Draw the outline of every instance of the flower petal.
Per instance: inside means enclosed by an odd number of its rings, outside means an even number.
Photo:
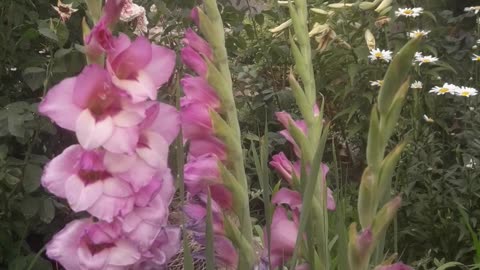
[[[84,110],[77,119],[76,124],[76,132],[77,138],[79,142],[85,149],[89,150],[94,149],[103,145],[111,136],[114,130],[113,120],[109,116],[99,121],[96,120],[89,110]]]
[[[155,45],[152,45],[152,56],[151,60],[145,68],[143,69],[146,74],[151,78],[156,89],[160,88],[164,84],[168,81],[173,73],[176,61],[176,56],[175,52],[167,48]]]
[[[66,180],[65,187],[65,194],[70,206],[73,210],[77,212],[86,210],[90,207],[102,196],[103,190],[103,182],[99,181],[86,185],[84,183],[77,175],[73,175]]]
[[[43,186],[49,191],[59,197],[65,198],[65,183],[67,179],[71,176],[76,173],[77,168],[77,164],[81,157],[84,150],[78,145],[72,145],[66,149],[59,155],[53,159],[46,165],[41,181]]]
[[[166,140],[160,135],[156,133],[152,132],[144,132],[140,140],[139,145],[136,150],[137,154],[149,165],[161,171],[165,170],[168,166],[168,156],[169,146]]]
[[[136,145],[139,139],[139,132],[136,127],[128,128],[122,128],[116,127],[111,136],[103,145],[105,149],[113,153],[133,153]]]
[[[70,130],[74,131],[76,121],[82,110],[82,109],[77,106],[73,103],[73,93],[75,85],[76,79],[75,77],[73,78],[69,78],[64,80],[49,90],[44,100],[40,104],[38,109],[41,114],[46,116],[53,120],[57,124],[61,127]]]

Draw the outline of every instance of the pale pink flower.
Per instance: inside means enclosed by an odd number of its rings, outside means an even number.
[[[72,4],[65,4],[58,0],[56,6],[51,5],[54,9],[59,15],[62,21],[65,22],[68,20],[69,20],[73,13],[77,12],[79,10],[72,7]]]
[[[134,27],[134,32],[136,35],[140,35],[148,31],[147,27],[148,23],[148,20],[146,16],[146,12],[145,8],[136,4],[131,0],[126,0],[125,4],[120,15],[120,20],[128,23],[132,23]]]
[[[103,222],[94,223],[91,219],[80,219],[67,224],[64,229],[57,233],[50,242],[46,246],[46,252],[48,257],[57,261],[66,269],[71,270],[89,269],[92,270],[115,269],[124,269],[137,263],[141,259],[141,254],[133,242],[123,238],[118,224],[114,223],[110,224]]]
[[[78,76],[66,79],[50,89],[45,98],[39,105],[39,112],[49,117],[60,126],[69,130],[75,131],[79,142],[85,149],[90,150],[102,146],[113,152],[120,153],[133,152],[139,138],[137,127],[145,117],[147,107],[143,104],[133,104],[111,82],[108,72],[96,65],[89,65]]]
[[[134,201],[134,192],[129,183],[114,175],[106,169],[103,162],[104,152],[100,151],[87,151],[83,149],[78,145],[73,145],[68,148],[61,154],[53,159],[46,167],[41,180],[44,187],[57,196],[62,198],[66,198],[71,208],[76,212],[85,211],[102,220],[110,222],[117,216],[128,213],[133,209]]]
[[[220,108],[220,102],[215,91],[208,83],[205,78],[199,77],[185,76],[180,82],[184,92],[185,96],[181,100],[187,100],[191,102],[199,103],[203,104],[212,109],[217,110]]]
[[[206,77],[208,71],[208,67],[207,64],[201,55],[191,47],[189,46],[188,46],[181,49],[181,57],[184,64],[193,71],[197,74],[202,77]]]

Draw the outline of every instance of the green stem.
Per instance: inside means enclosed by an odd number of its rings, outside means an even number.
[[[227,51],[225,45],[225,39],[223,22],[215,0],[206,0],[205,3],[207,11],[207,17],[211,20],[215,35],[215,42],[210,42],[213,47],[215,61],[218,69],[224,78],[228,90],[226,109],[225,113],[226,117],[226,121],[231,128],[236,141],[235,145],[230,145],[234,150],[235,153],[243,153],[241,133],[234,97],[231,74],[229,67]],[[243,211],[240,215],[240,230],[248,243],[253,243],[253,233],[251,221],[248,192],[249,188],[245,170],[243,155],[239,157],[235,157],[230,160],[233,174],[239,182],[244,191],[240,196],[244,197],[240,200],[245,204],[242,207]],[[251,258],[254,254],[242,254],[241,258]],[[249,269],[253,266],[248,266],[248,262],[243,262],[245,269]],[[247,259],[244,261],[253,261]]]

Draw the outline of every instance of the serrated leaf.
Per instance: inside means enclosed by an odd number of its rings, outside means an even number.
[[[25,218],[29,219],[33,217],[38,213],[41,203],[39,198],[32,197],[30,196],[26,196],[20,204],[20,209]]]

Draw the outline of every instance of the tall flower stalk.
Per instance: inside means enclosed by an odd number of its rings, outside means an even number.
[[[253,249],[253,235],[248,194],[249,187],[245,171],[241,137],[226,49],[223,23],[215,0],[206,0],[202,6],[193,9],[192,18],[197,25],[203,38],[190,29],[186,31],[184,40],[185,46],[181,51],[183,63],[194,72],[195,76],[186,75],[181,82],[185,95],[181,101],[182,124],[184,137],[189,142],[189,151],[184,171],[186,189],[188,193],[188,202],[185,207],[185,212],[189,220],[189,228],[194,234],[196,240],[206,246],[208,250],[212,245],[207,242],[212,240],[217,265],[251,270],[255,261]],[[209,223],[213,227],[210,231],[212,239],[208,239]]]
[[[376,248],[381,254],[386,230],[394,217],[401,204],[401,198],[398,196],[390,200],[391,181],[394,171],[406,142],[401,143],[385,157],[385,152],[389,141],[400,115],[410,84],[408,76],[412,61],[420,43],[420,38],[415,38],[408,42],[398,53],[394,58],[388,69],[378,96],[377,102],[372,109],[367,146],[367,167],[364,171],[360,185],[358,203],[358,214],[361,227],[361,231],[357,233],[357,223],[350,225],[348,253],[350,268],[361,270],[369,269],[371,258]]]
[[[117,22],[124,4],[124,0],[108,0],[101,14],[101,1],[87,1],[94,26],[90,32],[84,20],[86,54],[92,64],[85,67],[79,75],[64,80],[50,89],[39,106],[39,112],[48,117],[61,127],[75,133],[78,143],[69,147],[47,164],[41,180],[42,184],[49,192],[65,200],[74,212],[83,212],[85,217],[71,222],[53,237],[46,247],[47,257],[57,261],[67,270],[82,269],[164,269],[180,247],[180,228],[168,224],[169,207],[175,192],[174,183],[168,163],[169,145],[175,140],[180,128],[179,114],[174,107],[156,101],[158,89],[169,80],[175,65],[175,54],[172,50],[152,44],[145,38],[139,37],[132,41],[127,35],[113,36],[111,30]]]

